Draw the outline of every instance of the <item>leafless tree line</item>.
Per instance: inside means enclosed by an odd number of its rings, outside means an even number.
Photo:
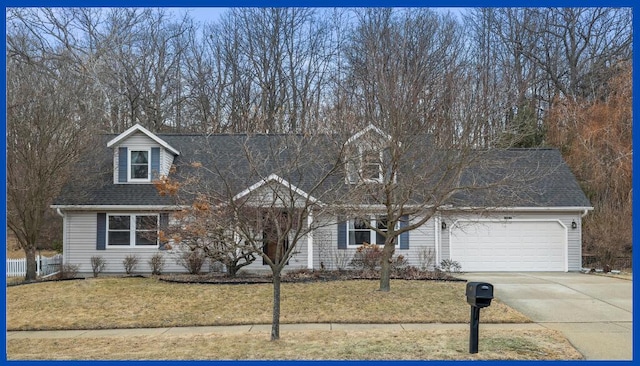
[[[138,122],[154,131],[187,132],[303,132],[330,128],[331,123],[367,124],[373,117],[386,118],[389,124],[398,110],[414,113],[416,121],[445,123],[448,128],[432,128],[452,139],[472,104],[481,114],[483,125],[477,142],[488,146],[508,130],[517,139],[539,124],[558,98],[599,98],[618,63],[631,58],[631,10],[594,8],[494,8],[469,10],[460,18],[430,9],[399,9],[234,8],[204,24],[197,23],[187,14],[177,17],[166,9],[94,8],[8,8],[8,57],[57,58],[78,76],[91,82],[91,96],[100,131],[118,132]],[[31,49],[23,49],[16,39],[32,39]],[[524,143],[540,144],[541,138]],[[384,109],[385,104],[397,110]]]

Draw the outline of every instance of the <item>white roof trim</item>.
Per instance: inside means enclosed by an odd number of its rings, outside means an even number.
[[[134,133],[138,131],[143,133],[156,142],[171,152],[175,155],[180,155],[179,151],[174,148],[157,136],[142,126],[138,124],[136,124],[107,143],[107,147],[111,147],[117,144]]]
[[[185,209],[191,206],[179,205],[51,205],[50,207],[53,209],[68,210],[77,210],[90,211],[101,210],[110,211],[115,210],[138,211],[163,210],[176,210]]]
[[[372,124],[369,124],[367,127],[350,137],[345,143],[345,145],[347,145],[353,142],[361,137],[366,133],[372,130],[389,140],[391,140],[391,136]]]
[[[275,174],[271,174],[266,178],[263,179],[244,190],[233,197],[233,201],[239,199],[245,196],[263,186],[269,183],[274,181],[280,184],[293,191],[297,194],[309,200],[313,203],[318,203],[318,200],[284,179]]]
[[[592,207],[572,206],[568,206],[562,207],[563,206],[543,207],[460,207],[444,206],[439,209],[454,211],[458,210],[463,211],[476,211],[480,210],[493,211],[589,211],[595,209]]]

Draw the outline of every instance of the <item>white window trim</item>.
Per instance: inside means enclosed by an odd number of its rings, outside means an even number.
[[[355,231],[350,228],[352,227],[355,219],[348,219],[347,222],[346,235],[347,247],[357,247],[361,244],[351,243],[350,240],[350,232]],[[362,218],[369,218],[372,227],[376,227],[377,223],[377,218],[383,215],[363,215]],[[371,241],[377,241],[377,232],[373,229],[369,229]],[[397,248],[401,247],[400,246],[400,241],[398,236],[395,246]],[[368,243],[373,244],[380,246],[384,245],[384,243]],[[396,230],[400,229],[399,228],[399,222],[396,223]]]
[[[378,178],[369,178],[364,176],[364,168],[365,164],[369,164],[373,165],[377,163],[373,163],[365,162],[364,158],[366,153],[371,152],[376,152],[374,151],[368,151],[370,150],[361,146],[359,148],[360,163],[358,172],[361,180],[366,183],[382,183],[384,178],[383,173],[383,168],[382,164],[384,156],[382,150],[378,151],[379,156],[379,160],[377,164],[378,166]]]
[[[156,216],[157,222],[157,232],[159,235],[160,223],[160,215],[156,213],[111,213],[107,215],[106,219],[106,223],[105,238],[106,248],[121,248],[151,249],[155,249],[159,248],[159,238],[156,239],[156,245],[135,245],[136,229],[136,216]],[[130,245],[109,245],[109,234],[110,230],[109,225],[109,218],[112,216],[130,216],[130,225],[129,229],[130,237]]]
[[[128,154],[127,159],[127,168],[128,182],[151,182],[151,148],[147,149],[128,149],[127,154]],[[132,175],[133,170],[131,164],[131,157],[134,152],[138,152],[140,151],[146,151],[148,154],[148,161],[147,178],[133,178]]]

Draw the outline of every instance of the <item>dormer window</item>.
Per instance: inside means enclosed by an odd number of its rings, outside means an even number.
[[[169,174],[169,168],[172,164],[174,158],[180,154],[179,152],[165,141],[138,124],[136,124],[107,143],[107,147],[114,147],[114,184],[125,184],[129,183],[140,184],[148,184],[163,175]]]
[[[149,165],[149,158],[150,152],[147,150],[140,151],[132,150],[129,157],[130,165],[129,163],[130,169],[129,170],[130,174],[129,181],[150,181],[149,172],[150,172]]]
[[[383,183],[385,179],[387,168],[382,165],[388,161],[388,149],[392,141],[391,136],[371,124],[351,137],[345,142],[346,153],[345,166],[346,173],[345,180],[346,184],[379,183]],[[395,182],[395,176],[393,178]]]
[[[382,152],[374,151],[368,150],[370,151],[364,151],[361,155],[361,167],[360,171],[361,175],[363,181],[368,182],[382,182],[383,178],[382,159]]]

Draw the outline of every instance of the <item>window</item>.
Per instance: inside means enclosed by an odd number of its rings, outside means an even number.
[[[349,221],[348,232],[348,241],[349,245],[354,245],[359,246],[365,243],[371,243],[371,229],[367,226],[366,219],[361,218],[357,218]]]
[[[368,181],[382,182],[382,160],[381,153],[377,151],[366,151],[362,153],[361,170],[361,174],[362,178],[365,182]]]
[[[149,180],[149,151],[130,151],[130,180]]]
[[[107,246],[158,246],[158,233],[159,215],[108,215]]]
[[[367,243],[372,244],[383,245],[385,241],[385,237],[373,229],[369,227],[377,227],[380,230],[386,232],[388,228],[388,221],[386,217],[380,216],[377,217],[373,216],[369,218],[358,218],[348,221],[348,225],[347,227],[348,231],[347,235],[348,241],[348,245],[353,246],[359,246],[366,242]],[[370,226],[367,226],[367,220]]]
[[[386,233],[388,228],[387,225],[388,225],[388,221],[386,217],[378,217],[377,220],[377,228],[382,231]],[[384,244],[386,237],[380,233],[376,232],[376,243],[380,245]]]

